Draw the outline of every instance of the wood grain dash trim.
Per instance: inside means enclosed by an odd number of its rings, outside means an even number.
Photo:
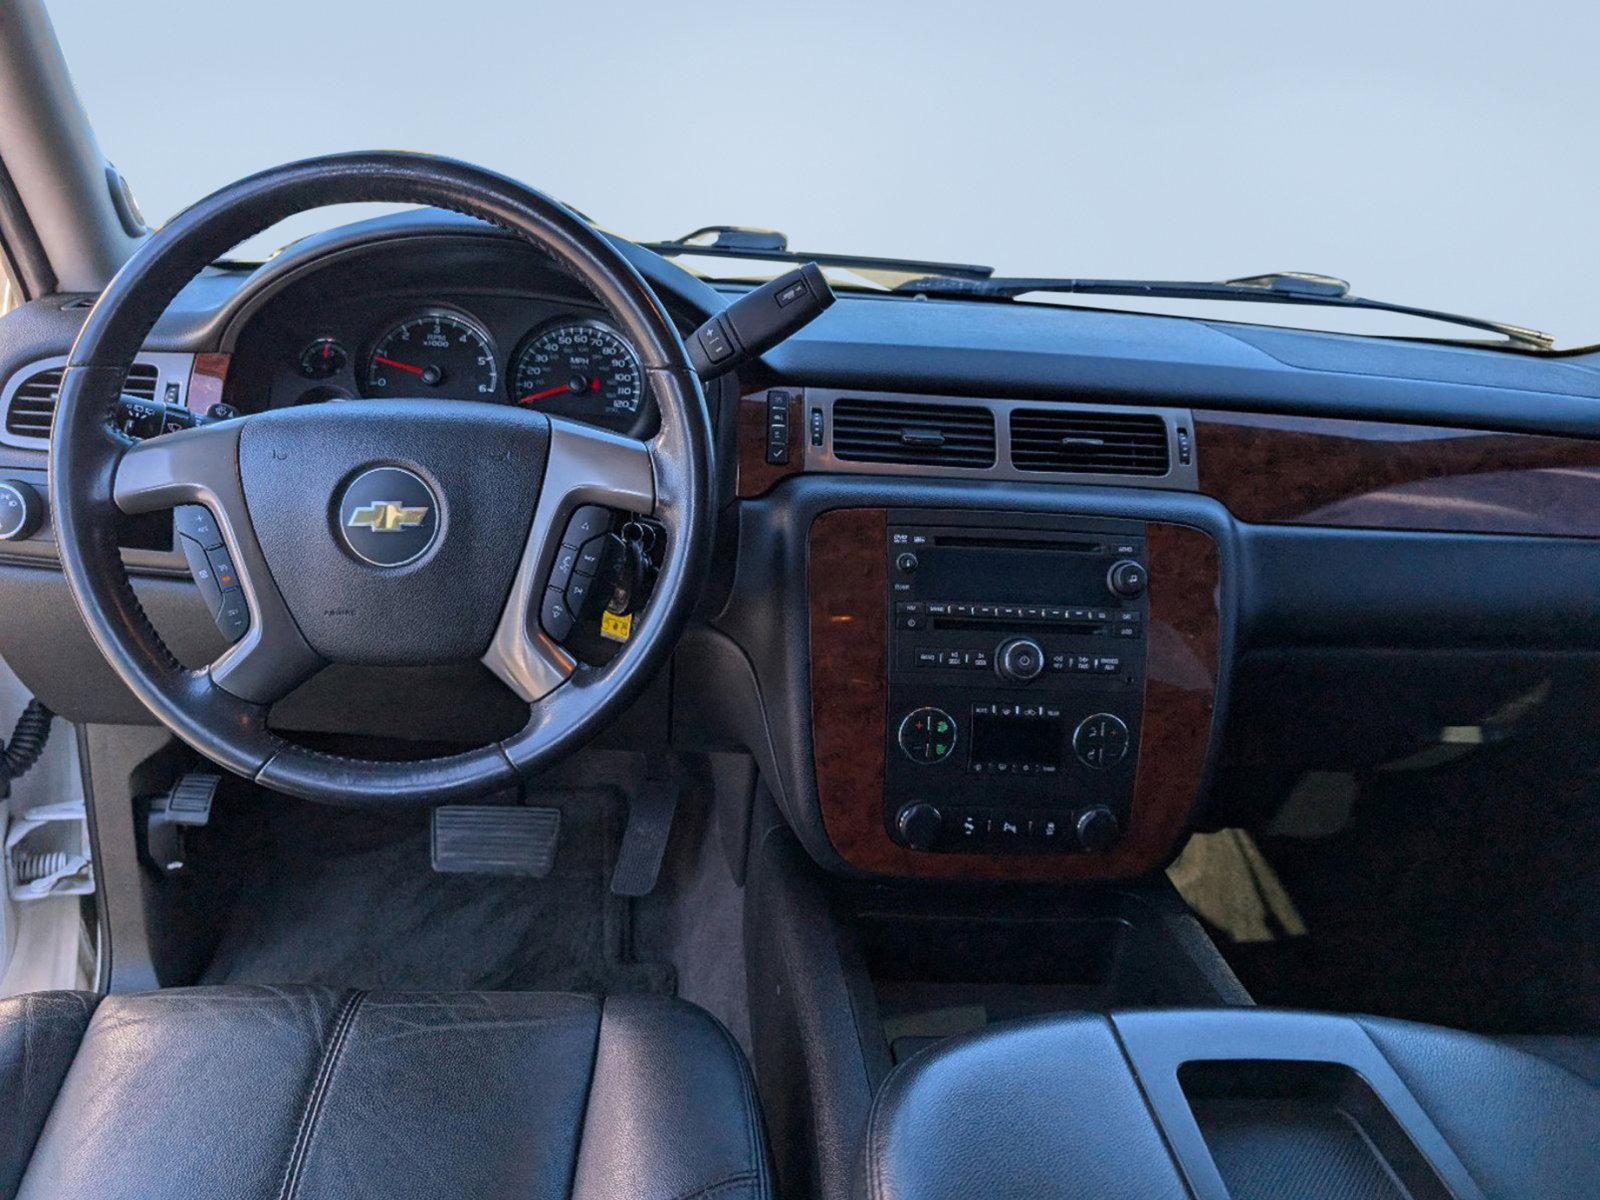
[[[1374,422],[1197,410],[1194,415],[1199,488],[1246,522],[1460,533],[1600,537],[1600,440]]]

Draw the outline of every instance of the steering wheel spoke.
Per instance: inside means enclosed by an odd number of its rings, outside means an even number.
[[[171,433],[130,446],[117,463],[112,487],[113,501],[124,514],[135,515],[190,505],[202,506],[214,522],[178,522],[178,536],[196,539],[201,558],[231,567],[237,581],[215,580],[222,605],[244,604],[249,625],[231,647],[207,667],[213,685],[251,703],[267,705],[283,697],[321,668],[324,662],[306,642],[288,610],[256,538],[242,488],[239,464],[240,421],[230,421]]]
[[[537,506],[513,585],[483,663],[523,699],[533,704],[570,678],[576,664],[545,625],[547,596],[560,606],[559,590],[549,586],[556,557],[568,532],[568,524],[586,504],[641,515],[653,515],[657,510],[656,467],[651,444],[559,418],[552,418],[549,456]]]

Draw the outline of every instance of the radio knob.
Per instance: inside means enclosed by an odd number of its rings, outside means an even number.
[[[934,804],[923,802],[914,802],[903,807],[897,816],[896,825],[903,841],[911,848],[922,851],[930,850],[938,841],[943,829],[943,815]]]
[[[1125,559],[1114,563],[1107,572],[1107,586],[1112,593],[1121,598],[1130,599],[1141,595],[1146,588],[1147,578],[1145,570],[1141,564],[1135,561]]]
[[[1084,850],[1093,852],[1106,850],[1114,843],[1120,832],[1120,824],[1112,810],[1102,804],[1082,811],[1076,818],[1075,827],[1079,843]]]
[[[1038,642],[1030,638],[1018,637],[1003,643],[996,654],[996,668],[1001,676],[1017,682],[1030,682],[1041,674],[1045,665],[1045,654]]]
[[[44,500],[30,483],[14,479],[0,480],[0,541],[20,541],[31,537],[41,526],[44,516]]]

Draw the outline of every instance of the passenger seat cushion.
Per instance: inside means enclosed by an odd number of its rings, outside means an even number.
[[[0,1198],[13,1196],[96,1006],[95,995],[65,991],[28,995],[0,1000]]]
[[[743,1057],[712,1018],[693,1007],[662,997],[614,999],[551,993],[361,993],[324,988],[215,987],[106,997],[78,1026],[82,1045],[54,1053],[60,1089],[31,1154],[25,1146],[8,1163],[27,1163],[17,1195],[26,1200],[121,1200],[262,1197],[272,1200],[447,1200],[500,1196],[664,1200],[704,1195],[723,1200],[759,1200],[767,1195],[765,1150]],[[42,1108],[56,1091],[41,1074]]]

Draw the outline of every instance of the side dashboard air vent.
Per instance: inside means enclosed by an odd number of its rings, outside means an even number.
[[[833,405],[833,454],[839,460],[984,469],[993,466],[996,460],[996,433],[993,413],[986,407],[940,403],[898,402],[841,396]]]
[[[63,371],[59,366],[37,372],[19,385],[13,394],[5,416],[5,431],[18,436],[43,439],[48,438],[58,398]],[[124,384],[124,393],[147,401],[153,401],[156,395],[159,373],[155,366],[143,363],[134,363]]]
[[[1021,471],[1137,476],[1163,476],[1169,471],[1167,422],[1159,415],[1108,411],[1096,412],[1019,408],[1011,412],[1010,425],[1012,465]]]

